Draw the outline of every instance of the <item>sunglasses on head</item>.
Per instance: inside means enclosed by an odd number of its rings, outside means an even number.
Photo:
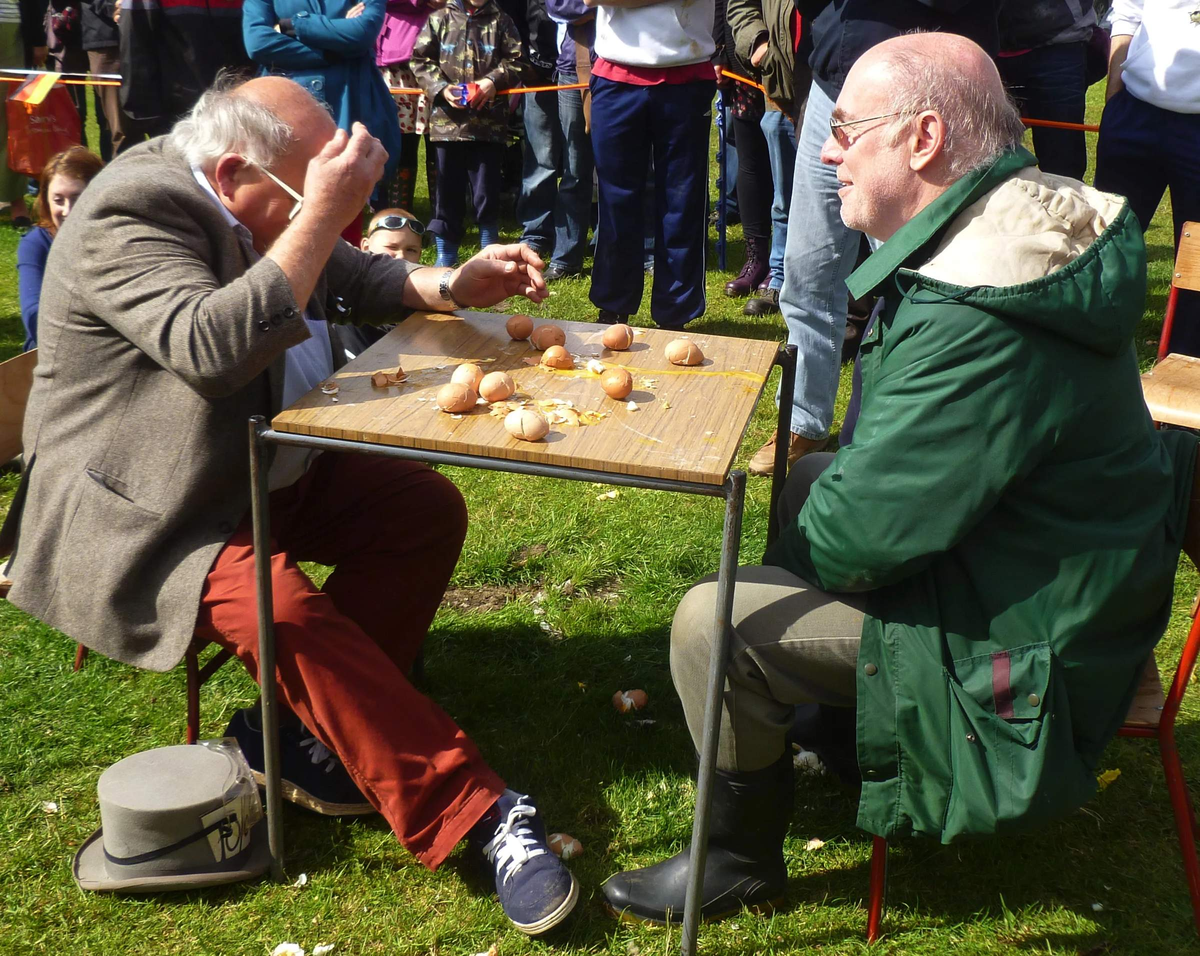
[[[368,234],[368,238],[376,232],[382,230],[394,231],[409,228],[418,236],[422,236],[426,229],[425,225],[414,218],[392,215],[387,215],[370,227]]]

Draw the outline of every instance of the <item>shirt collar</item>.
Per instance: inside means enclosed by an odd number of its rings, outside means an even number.
[[[909,261],[917,258],[919,253],[965,208],[990,191],[1015,171],[1037,163],[1035,157],[1021,146],[1003,153],[989,165],[967,174],[955,182],[941,195],[898,230],[847,279],[846,283],[852,297],[861,298],[872,293],[886,280]]]
[[[252,241],[252,236],[248,228],[237,219],[221,201],[205,174],[200,167],[192,165],[191,170],[197,182],[221,212],[232,229],[241,236]]]

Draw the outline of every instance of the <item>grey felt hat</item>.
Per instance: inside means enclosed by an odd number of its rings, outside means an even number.
[[[99,777],[98,792],[102,826],[79,848],[72,871],[80,888],[95,891],[157,892],[214,886],[259,876],[268,869],[270,861],[265,825],[254,826],[262,820],[261,802],[244,758],[234,742],[206,741],[199,745],[165,747],[134,754],[109,768]]]

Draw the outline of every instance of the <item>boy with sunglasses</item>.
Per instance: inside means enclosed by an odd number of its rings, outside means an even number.
[[[400,208],[388,208],[375,213],[368,226],[365,237],[361,240],[361,249],[365,252],[381,254],[419,264],[426,227],[408,211]]]

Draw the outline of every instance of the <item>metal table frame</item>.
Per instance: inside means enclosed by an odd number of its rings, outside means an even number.
[[[521,474],[636,487],[724,498],[726,503],[717,589],[717,633],[721,636],[710,659],[691,848],[691,861],[681,940],[682,956],[692,956],[696,951],[700,901],[706,858],[721,708],[732,627],[733,599],[745,494],[746,472],[734,469],[721,485],[611,473],[565,466],[294,434],[271,429],[262,416],[253,416],[249,423],[252,517],[258,606],[259,660],[266,788],[266,808],[272,877],[283,879],[282,796],[281,792],[272,582],[270,572],[270,531],[267,444],[363,454]],[[777,445],[768,522],[768,545],[778,534],[777,501],[786,477],[791,407],[796,365],[796,346],[782,346],[774,362],[782,369]]]

